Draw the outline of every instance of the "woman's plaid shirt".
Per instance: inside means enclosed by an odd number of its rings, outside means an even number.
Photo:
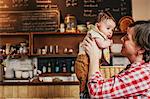
[[[114,98],[117,99],[123,99],[121,98],[130,99],[150,99],[150,61],[149,63],[145,63],[143,60],[142,62],[131,64],[130,68],[123,72],[123,73],[115,75],[115,76],[109,79],[105,80],[104,79],[101,74],[101,72],[97,72],[93,75],[91,77],[88,83],[89,95],[90,93],[91,98],[110,99]]]

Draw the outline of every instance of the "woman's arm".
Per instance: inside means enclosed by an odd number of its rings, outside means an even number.
[[[117,75],[113,77],[106,80],[103,80],[103,78],[100,73],[101,72],[96,72],[96,74],[95,74],[89,79],[88,84],[89,93],[92,98],[104,98],[106,99],[113,98],[117,99],[130,97],[134,99],[135,98],[139,96],[139,95],[144,96],[148,91],[150,87],[150,79],[149,75],[150,75],[149,71],[146,70],[150,67],[147,66],[147,68],[141,68],[135,67],[130,69],[123,73]]]
[[[85,46],[86,53],[89,55],[90,61],[89,68],[88,79],[89,79],[91,75],[98,71],[99,71],[99,59],[100,59],[102,55],[100,54],[102,54],[98,47],[97,46],[94,39],[88,38],[86,38],[83,42]]]

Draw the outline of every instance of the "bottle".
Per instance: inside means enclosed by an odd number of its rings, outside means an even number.
[[[67,68],[65,63],[63,63],[62,70],[63,73],[67,72]]]
[[[73,59],[71,62],[71,72],[74,73],[75,72],[74,63],[75,63]]]
[[[46,73],[46,66],[43,65],[42,72],[45,73]]]
[[[59,54],[59,46],[57,44],[55,47],[55,54]]]
[[[47,64],[48,68],[47,69],[49,74],[50,73],[52,72],[51,62],[48,62],[48,66]]]
[[[65,27],[64,23],[61,23],[60,26],[60,32],[65,32]]]
[[[10,53],[10,49],[11,45],[10,43],[6,43],[6,47],[5,51],[7,55]]]
[[[60,72],[60,69],[59,62],[60,61],[56,60],[55,67],[55,72],[58,73]]]
[[[52,54],[53,54],[53,45],[50,45],[49,49],[49,53]]]

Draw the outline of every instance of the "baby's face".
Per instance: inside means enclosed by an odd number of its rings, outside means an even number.
[[[111,38],[113,34],[114,29],[116,26],[115,22],[111,19],[106,19],[108,20],[104,20],[98,23],[98,28],[100,32],[101,30],[101,32],[105,34],[103,35],[105,35],[109,38]]]

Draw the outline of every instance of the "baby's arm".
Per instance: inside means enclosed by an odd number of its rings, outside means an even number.
[[[99,38],[95,38],[95,41],[98,47],[104,49],[102,48],[106,48],[112,45],[113,44],[113,40],[108,39],[106,40],[101,39]]]

